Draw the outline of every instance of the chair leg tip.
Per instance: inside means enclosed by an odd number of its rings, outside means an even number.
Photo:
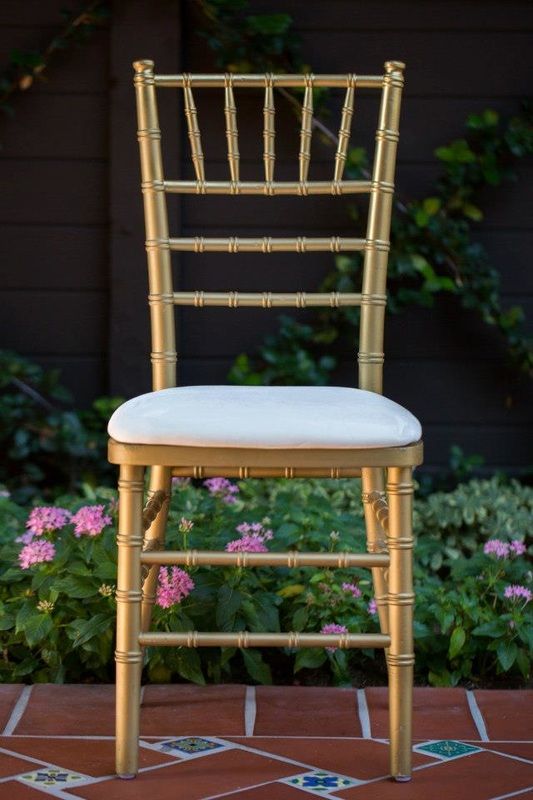
[[[117,773],[117,777],[122,780],[131,780],[135,778],[136,778],[136,773]]]
[[[409,775],[398,775],[394,776],[394,781],[397,782],[407,782],[411,781],[411,776]]]

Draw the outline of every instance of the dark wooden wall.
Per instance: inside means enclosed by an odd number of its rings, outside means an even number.
[[[154,57],[160,71],[207,70],[213,66],[204,41],[193,33],[199,27],[191,2],[115,0],[110,31],[100,31],[87,47],[69,53],[50,71],[48,83],[16,101],[16,115],[2,126],[1,270],[2,286],[1,344],[24,352],[46,365],[60,366],[81,402],[108,391],[130,395],[149,388],[146,288],[130,61],[136,57]],[[531,89],[528,69],[533,23],[533,7],[528,2],[361,1],[299,2],[253,2],[256,11],[286,10],[293,15],[303,42],[303,55],[316,72],[377,72],[386,58],[404,59],[408,64],[398,171],[398,193],[407,200],[430,190],[439,169],[432,154],[436,146],[462,135],[465,116],[488,107],[511,114]],[[484,455],[489,465],[520,469],[531,461],[526,435],[531,422],[531,397],[523,380],[507,368],[499,339],[450,299],[431,309],[389,318],[386,353],[386,393],[418,414],[424,425],[429,465],[445,464],[450,443]],[[172,232],[257,234],[346,233],[353,230],[341,200],[183,198],[171,200]],[[519,166],[519,182],[486,194],[486,217],[478,227],[478,236],[501,271],[505,302],[532,310],[533,279],[529,263],[533,237],[530,224],[533,200],[531,163]],[[179,321],[180,379],[183,383],[224,382],[235,353],[253,349],[276,324],[277,312],[183,311]],[[189,256],[176,260],[176,285],[184,289],[313,290],[330,264],[327,256]],[[49,38],[55,30],[59,0],[6,2],[0,8],[0,57],[13,47],[31,47]],[[226,177],[222,99],[199,93],[198,102],[210,178]],[[190,174],[188,143],[173,91],[161,97],[167,175]],[[249,127],[250,137],[241,143],[243,177],[250,179],[261,172],[261,95],[237,96],[240,127]],[[279,108],[279,177],[295,177],[297,153],[296,120]],[[361,94],[355,128],[357,143],[370,145],[376,103]],[[331,152],[314,143],[311,178],[330,175]],[[354,385],[356,344],[347,346],[338,380]]]

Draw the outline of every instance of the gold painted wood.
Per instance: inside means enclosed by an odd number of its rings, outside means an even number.
[[[362,294],[333,292],[327,293],[307,293],[303,292],[289,293],[276,293],[270,292],[254,293],[224,292],[212,293],[200,291],[194,292],[175,292],[173,296],[175,305],[186,306],[192,306],[198,308],[213,306],[234,308],[245,307],[260,307],[266,309],[280,307],[293,307],[297,308],[318,307],[328,307],[337,308],[343,306],[361,306]],[[372,298],[372,302],[385,304],[386,297]]]
[[[237,118],[237,113],[233,90],[233,76],[229,73],[225,76],[224,91],[224,111],[226,126],[226,131],[228,158],[231,178],[232,182],[239,182],[239,156],[238,141]]]
[[[201,182],[205,181],[204,160],[201,138],[196,107],[191,87],[191,81],[190,76],[184,76],[184,106],[193,163],[197,180]]]
[[[164,632],[152,632],[142,633],[139,638],[141,646],[182,646],[195,648],[216,646],[245,648],[252,647],[288,647],[292,648],[309,647],[335,647],[341,649],[375,647],[382,648],[389,647],[391,637],[380,634],[318,634],[293,632],[287,633],[252,633],[247,631],[226,633],[189,631],[184,633]]]
[[[342,116],[338,136],[338,144],[335,159],[334,182],[340,182],[344,171],[351,131],[351,123],[353,115],[356,80],[356,76],[350,75],[347,80],[347,87],[346,94],[342,111]]]
[[[153,61],[146,60],[134,62],[134,81],[137,103],[138,134],[143,194],[149,286],[156,299],[150,304],[152,385],[154,390],[176,386],[176,354],[174,308],[170,298],[173,290],[170,254],[169,250],[152,244],[169,239],[168,222],[165,194],[157,188],[163,184],[163,172],[158,115],[153,74]]]
[[[168,248],[172,251],[201,253],[210,252],[225,252],[229,253],[254,252],[267,254],[281,252],[294,252],[298,253],[327,251],[335,253],[376,249],[383,249],[386,253],[390,247],[388,241],[373,241],[365,239],[342,237],[335,236],[326,238],[322,237],[318,238],[304,236],[285,238],[263,237],[246,238],[242,237],[229,237],[211,238],[198,236],[183,238],[171,238],[164,242],[158,243],[164,248]],[[157,241],[154,246],[158,245]]]
[[[373,186],[371,181],[358,180],[333,181],[281,182],[277,182],[267,178],[265,182],[249,181],[230,182],[226,181],[164,181],[162,187],[165,192],[175,194],[220,195],[254,195],[277,196],[296,195],[300,196],[317,195],[328,195],[337,196],[349,194],[362,194],[371,192]],[[269,161],[273,175],[274,158]],[[387,187],[392,191],[394,187]]]
[[[355,478],[361,476],[361,468],[319,468],[303,467],[299,468],[289,467],[278,468],[274,467],[226,467],[224,476],[228,478],[237,478],[241,479],[254,478],[283,478],[287,479],[308,478],[325,478],[337,480],[343,478]],[[192,466],[194,467],[172,467],[172,477],[192,477],[198,479],[220,476],[220,468],[212,467]]]
[[[119,487],[119,525],[117,537],[118,551],[118,569],[116,594],[117,616],[117,634],[115,655],[116,669],[116,738],[117,772],[121,777],[132,777],[137,773],[138,763],[139,710],[140,704],[140,683],[142,667],[142,654],[139,642],[141,602],[141,566],[140,557],[143,540],[142,517],[142,506],[144,486],[143,477],[144,471],[142,467],[123,464],[120,469]]]
[[[328,470],[335,469],[361,467],[413,466],[422,464],[423,446],[421,441],[404,447],[382,448],[331,448],[311,449],[254,448],[220,447],[203,447],[126,444],[110,439],[108,445],[108,457],[110,462],[118,464],[125,463],[149,466],[153,465],[215,468],[219,470],[218,475],[224,476],[224,469],[265,467],[284,468],[323,468]]]
[[[378,502],[383,501],[385,481],[384,470],[379,468],[366,468],[362,471],[362,495],[366,534],[367,547],[368,553],[388,554],[387,533],[384,525],[385,521],[383,514],[377,514]],[[381,633],[389,634],[388,595],[388,568],[374,567],[372,571],[372,580],[374,591],[374,597],[377,608]]]
[[[225,86],[226,74],[161,75],[157,74],[155,78],[156,87],[167,88],[183,88],[185,82],[190,82],[190,85],[199,88],[220,88]],[[306,88],[310,75],[301,74],[280,74],[271,76],[273,86],[283,88]],[[318,88],[341,88],[346,87],[347,74],[322,74],[313,76],[313,85]],[[265,74],[254,74],[232,73],[233,86],[237,86],[249,88],[263,88],[265,84]],[[373,89],[381,89],[383,84],[383,76],[355,75],[358,88]]]
[[[299,166],[299,177],[300,183],[305,183],[307,179],[311,155],[312,126],[313,122],[313,75],[306,75],[304,98],[302,108],[300,139]]]
[[[273,79],[272,74],[265,76],[265,95],[263,112],[264,114],[264,129],[263,133],[264,151],[263,157],[265,174],[265,181],[271,186],[274,178],[275,154],[275,107],[274,102]]]
[[[175,565],[182,564],[188,567],[207,565],[244,567],[261,566],[270,566],[296,568],[307,566],[315,567],[352,568],[358,567],[365,568],[378,567],[383,568],[389,566],[389,556],[385,554],[367,554],[343,552],[336,553],[306,552],[295,551],[281,552],[237,552],[190,550],[188,551],[144,551],[141,556],[142,564]]]

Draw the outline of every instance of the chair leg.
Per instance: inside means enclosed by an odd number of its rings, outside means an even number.
[[[119,523],[117,539],[118,546],[117,609],[117,639],[115,656],[116,664],[116,771],[120,778],[134,778],[137,772],[140,705],[140,686],[142,667],[142,654],[139,642],[141,602],[141,568],[140,557],[143,539],[142,518],[144,482],[144,467],[121,465],[119,483]]]
[[[396,781],[409,781],[411,776],[412,725],[412,697],[414,657],[413,650],[413,609],[414,599],[412,575],[412,553],[413,547],[412,524],[412,500],[413,494],[412,467],[395,467],[388,470],[389,530],[388,540],[390,556],[389,593],[389,618],[391,641],[388,658],[389,672],[389,711],[391,762],[391,774]]]
[[[153,565],[148,572],[142,586],[141,630],[145,632],[149,630],[156,591],[159,567]],[[162,549],[164,545],[169,503],[167,499],[162,507],[156,518],[152,523],[146,534],[147,544],[147,549]],[[169,467],[155,466],[151,468],[149,496],[158,491],[163,491],[170,498],[171,484],[171,471]]]
[[[367,550],[371,553],[386,553],[388,550],[386,533],[375,514],[372,505],[372,497],[374,493],[384,494],[384,471],[380,468],[362,468],[362,492],[367,544]],[[379,619],[381,633],[385,634],[389,633],[388,600],[388,569],[376,567],[371,570],[375,598]]]

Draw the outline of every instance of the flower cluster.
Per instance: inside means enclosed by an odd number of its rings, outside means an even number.
[[[26,544],[19,553],[18,558],[21,569],[26,569],[35,564],[52,561],[56,552],[54,545],[46,539],[35,539]]]
[[[204,485],[208,490],[211,496],[219,498],[225,503],[229,505],[233,504],[237,501],[235,495],[239,493],[239,487],[227,479],[222,477],[214,477],[204,481]]]
[[[485,555],[493,555],[499,559],[506,559],[510,557],[523,555],[526,551],[526,547],[522,541],[518,540],[513,540],[509,543],[499,539],[491,539],[485,543],[483,550]]]
[[[195,587],[195,583],[187,572],[178,567],[160,567],[159,574],[159,581],[156,594],[156,604],[162,608],[167,608],[179,603],[190,594]]]
[[[44,535],[60,529],[69,523],[71,517],[70,512],[60,507],[49,506],[51,507],[37,507],[33,508],[29,515],[26,525],[27,531],[15,540],[26,545],[32,542],[35,537]]]
[[[369,602],[367,608],[367,610],[370,615],[374,615],[377,614],[378,609],[377,608],[377,603],[376,601],[373,597]]]
[[[520,585],[509,585],[505,588],[504,593],[504,597],[508,599],[524,599],[528,603],[533,598],[533,594],[527,587]]]
[[[96,505],[92,506],[85,506],[81,508],[72,516],[71,521],[75,526],[74,531],[75,536],[79,538],[83,535],[87,535],[93,537],[101,533],[104,528],[111,523],[111,518],[104,513],[104,505]]]
[[[251,523],[244,522],[236,527],[236,531],[241,534],[240,538],[228,542],[225,549],[229,552],[236,552],[240,551],[251,552],[268,552],[265,542],[273,539],[273,532],[269,529],[265,529],[263,525],[257,522]]]
[[[355,583],[344,582],[341,587],[343,591],[351,594],[354,599],[361,597],[362,593],[359,587]]]
[[[185,518],[186,517],[181,517],[179,522],[178,529],[180,533],[189,533],[194,526],[194,522]]]
[[[334,623],[329,623],[324,625],[321,629],[321,634],[344,634],[349,632],[346,626]],[[331,653],[335,652],[337,648],[335,647],[326,647],[326,650]]]

